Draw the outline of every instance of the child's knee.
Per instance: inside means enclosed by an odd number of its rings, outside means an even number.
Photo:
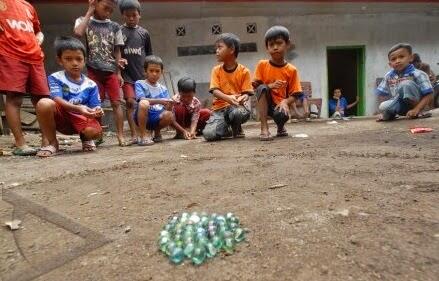
[[[229,113],[229,121],[232,123],[239,123],[241,124],[247,122],[250,117],[250,112],[243,107],[234,107]]]
[[[36,105],[36,111],[40,113],[49,111],[53,111],[55,107],[55,102],[52,100],[48,98],[41,98]]]
[[[80,133],[88,140],[92,140],[100,138],[102,135],[102,129],[98,129],[93,127],[87,127]]]
[[[141,100],[138,105],[140,109],[144,110],[148,110],[150,107],[150,102],[146,100]]]
[[[129,97],[126,101],[126,106],[127,110],[133,110],[135,108],[135,104],[136,104],[134,99],[130,98]]]
[[[203,136],[206,141],[215,141],[220,139],[220,136],[218,136],[216,128],[216,126],[208,125],[206,125],[206,126],[202,132]]]
[[[164,124],[165,122],[165,125],[171,124],[173,120],[173,115],[171,111],[164,111],[162,114],[161,119]]]
[[[278,110],[275,110],[273,113],[273,119],[276,124],[284,124],[289,120],[289,116],[283,112]]]

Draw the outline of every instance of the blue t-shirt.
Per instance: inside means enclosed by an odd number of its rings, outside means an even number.
[[[340,105],[339,103],[340,111],[339,111],[343,116],[347,108],[348,104],[346,99],[343,97],[341,97],[340,100]],[[337,104],[337,100],[332,98],[329,101],[329,109],[330,115],[334,114],[336,110]]]
[[[387,73],[382,81],[379,85],[376,90],[376,94],[382,96],[388,96],[395,97],[397,92],[398,87],[401,82],[406,80],[410,80],[414,81],[417,85],[420,91],[422,96],[424,96],[433,92],[432,86],[429,79],[428,75],[426,73],[415,68],[413,64],[409,64],[400,74],[394,70]]]
[[[136,100],[139,101],[142,99],[170,99],[170,96],[168,91],[165,86],[161,85],[160,83],[156,83],[156,85],[152,85],[150,84],[145,80],[139,80],[135,82],[135,86]],[[151,108],[157,110],[163,110],[164,106],[160,104],[156,104],[151,107]]]
[[[95,82],[90,79],[84,75],[81,75],[81,82],[76,82],[69,79],[64,71],[60,71],[50,75],[48,78],[48,81],[50,89],[50,95],[52,99],[59,97],[67,101],[74,99],[80,101],[77,103],[88,106],[90,108],[100,107],[101,105],[98,88]]]

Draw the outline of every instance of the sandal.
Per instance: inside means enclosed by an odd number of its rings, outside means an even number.
[[[259,139],[261,141],[272,141],[273,139],[273,138],[270,133],[266,134],[260,134]]]
[[[138,138],[136,137],[137,138],[132,138],[131,142],[131,146],[132,145],[138,144]]]
[[[284,137],[288,136],[288,134],[285,128],[283,128],[279,130],[279,128],[276,135],[276,137]]]
[[[51,145],[46,145],[48,146],[41,147],[39,151],[38,151],[36,155],[39,157],[44,158],[51,157],[56,155],[60,152],[59,151],[55,146]]]
[[[149,137],[144,139],[139,138],[137,144],[137,145],[142,146],[150,146],[154,144],[155,142]]]
[[[83,152],[92,152],[96,150],[96,145],[94,141],[92,140],[88,140],[86,141],[82,141],[82,148]]]
[[[103,138],[102,137],[98,139],[97,139],[95,143],[95,145],[96,147],[104,143],[105,142]]]
[[[153,140],[152,138],[153,142],[158,143],[162,142],[163,140],[162,136],[160,135],[156,136],[154,136]]]
[[[119,145],[120,147],[124,147],[131,146],[132,145],[132,141],[128,141],[124,140],[123,141],[119,141]]]
[[[21,147],[16,147],[12,152],[13,155],[18,156],[33,156],[37,154],[38,150],[27,145],[25,145]]]

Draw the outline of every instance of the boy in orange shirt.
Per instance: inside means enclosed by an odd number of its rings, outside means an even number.
[[[205,129],[203,131],[203,137],[208,141],[219,140],[224,137],[244,137],[241,125],[250,119],[250,111],[243,105],[253,93],[250,76],[250,71],[244,66],[237,62],[237,58],[239,53],[240,41],[236,35],[229,33],[225,33],[220,35],[216,42],[216,54],[218,62],[223,63],[214,67],[211,74],[210,91],[214,96],[212,108],[213,114],[207,122]]]
[[[255,78],[253,85],[256,90],[256,95],[258,103],[258,110],[260,115],[261,127],[260,141],[272,140],[267,121],[267,116],[271,116],[276,124],[278,137],[289,136],[284,126],[288,120],[290,108],[293,103],[303,95],[298,74],[296,67],[286,61],[285,56],[286,52],[290,46],[290,35],[288,29],[282,26],[273,26],[265,33],[265,42],[267,50],[271,57],[270,60],[262,60],[257,63],[255,74]]]

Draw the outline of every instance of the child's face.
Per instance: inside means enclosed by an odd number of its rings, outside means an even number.
[[[136,9],[128,9],[130,10],[125,10],[123,13],[123,17],[124,21],[127,26],[132,28],[136,27],[139,23],[141,17],[139,11]]]
[[[145,76],[149,83],[154,84],[160,79],[162,73],[162,69],[160,65],[156,64],[148,64],[147,68],[145,70]]]
[[[115,4],[112,0],[101,0],[97,2],[95,6],[94,17],[99,20],[104,20],[109,19],[114,10]]]
[[[58,62],[65,70],[69,77],[74,78],[78,78],[81,76],[81,72],[85,65],[85,59],[83,54],[82,51],[78,50],[65,50],[61,55],[61,56],[57,58]]]
[[[412,60],[412,56],[408,50],[404,48],[400,48],[395,51],[389,55],[389,66],[391,67],[398,72],[402,71],[409,65]]]
[[[340,98],[342,94],[341,95],[341,90],[339,89],[335,89],[333,93],[333,97],[336,98]]]
[[[224,42],[220,41],[216,43],[216,55],[218,62],[223,62],[226,60],[231,58],[232,56],[234,59],[234,50],[233,48],[229,48]]]
[[[191,104],[192,101],[195,94],[196,93],[192,91],[190,92],[180,92],[180,100],[183,104],[187,105]]]
[[[273,60],[277,61],[284,60],[285,55],[290,43],[285,41],[283,38],[277,38],[272,40],[268,41],[267,46],[267,50]]]

